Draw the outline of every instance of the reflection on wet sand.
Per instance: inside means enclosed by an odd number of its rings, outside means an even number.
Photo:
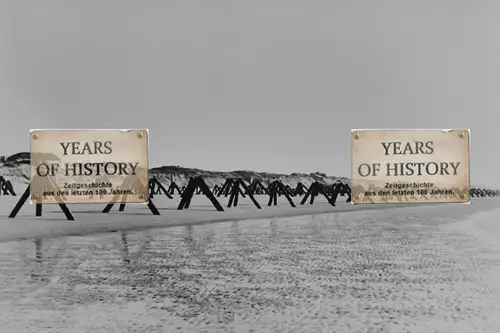
[[[277,234],[277,224],[276,219],[272,219],[269,224],[270,229],[271,233],[271,239],[275,239],[278,235]]]
[[[231,230],[232,234],[237,237],[238,235],[239,237],[239,221],[234,221],[233,223],[232,221]]]
[[[130,267],[130,262],[131,264],[130,257],[130,253],[127,240],[127,236],[126,232],[120,232],[121,240],[121,244],[120,249],[122,250],[122,254],[123,262],[126,267]]]
[[[207,227],[201,234],[200,232],[199,242],[198,246],[205,248],[209,248],[214,240],[215,235],[214,228],[213,226],[207,226]]]
[[[239,222],[240,221],[233,221],[231,225],[228,236],[229,236],[229,239],[231,239],[236,247],[240,250],[242,249],[240,248],[244,245],[244,241],[240,235]]]
[[[35,242],[35,247],[36,267],[36,273],[41,275],[43,258],[42,253],[42,239],[36,239]]]
[[[29,261],[26,261],[26,264],[32,267],[30,275],[34,282],[48,282],[57,277],[58,271],[58,267],[60,266],[65,246],[65,242],[59,242],[58,246],[50,249],[44,249],[44,239],[35,239],[33,242],[35,252],[34,261],[34,268]]]
[[[335,220],[337,218],[333,215],[323,215],[319,214],[317,215],[313,215],[309,224],[308,223],[308,228],[311,230],[312,234],[319,238],[323,238],[323,234],[326,229],[327,229],[327,225],[325,221],[327,220],[329,221],[328,225],[334,225],[339,222]]]
[[[153,236],[148,232],[144,232],[138,240],[132,240],[131,236],[138,235],[133,233],[132,235],[128,232],[122,231],[118,234],[120,234],[120,239],[116,243],[120,251],[121,256],[123,264],[129,271],[136,269],[137,266],[141,265],[141,258],[151,252],[151,246],[154,241]],[[130,244],[136,244],[136,251],[131,251]]]
[[[186,234],[184,238],[183,239],[186,246],[186,247],[191,254],[195,254],[197,251],[196,241],[195,238],[194,227],[191,225],[187,226],[186,227]]]
[[[404,215],[387,215],[382,211],[350,213],[348,221],[328,214],[307,217],[224,223],[199,226],[186,226],[137,232],[132,231],[61,239],[39,239],[3,247],[1,271],[3,283],[0,287],[1,298],[14,300],[0,305],[6,323],[5,332],[21,332],[27,327],[22,324],[27,321],[32,325],[28,332],[69,332],[73,331],[126,332],[133,328],[138,332],[173,332],[179,327],[192,332],[246,331],[265,332],[291,330],[312,332],[338,328],[338,332],[382,330],[402,332],[406,327],[428,322],[437,317],[443,318],[453,310],[462,317],[461,325],[478,316],[487,316],[486,308],[478,302],[490,296],[477,290],[478,283],[499,261],[491,249],[479,247],[475,241],[453,232],[446,234],[435,232],[444,220],[463,219],[463,213],[453,209],[437,208],[424,217],[419,209],[405,211]],[[495,300],[491,299],[488,308],[500,306]],[[458,300],[467,297],[468,307]],[[478,209],[472,206],[464,209]]]

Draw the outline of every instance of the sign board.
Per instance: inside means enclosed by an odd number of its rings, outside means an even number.
[[[352,204],[429,203],[467,203],[470,199],[470,131],[465,130],[351,130],[351,180]]]
[[[149,130],[31,130],[30,135],[30,150],[31,176],[30,180],[31,202],[37,204],[49,204],[64,203],[68,204],[111,203],[142,203],[147,201],[149,196],[148,185],[149,169],[148,152]]]

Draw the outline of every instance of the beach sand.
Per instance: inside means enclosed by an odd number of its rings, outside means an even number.
[[[500,331],[500,250],[493,240],[499,237],[500,199],[480,199],[469,205],[444,205],[336,212],[310,215],[241,220],[193,225],[186,218],[184,226],[81,236],[0,243],[1,267],[0,305],[2,332],[311,332],[432,332],[487,333]],[[60,219],[40,223],[81,224],[64,221],[55,213],[50,213]],[[39,223],[43,220],[15,219],[20,226],[24,223]],[[107,216],[113,216],[118,226],[120,214],[104,215],[100,224],[105,225]]]

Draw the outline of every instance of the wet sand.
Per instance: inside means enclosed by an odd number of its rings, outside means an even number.
[[[500,332],[500,249],[470,230],[486,227],[491,239],[500,229],[495,227],[500,215],[500,199],[483,199],[468,205],[448,205],[345,212],[210,224],[49,239],[39,241],[5,242],[0,244],[1,276],[0,299],[2,332],[192,332],[444,332]]]
[[[58,205],[43,205],[43,216],[39,218],[35,217],[35,207],[27,202],[16,218],[12,219],[7,217],[20,197],[1,196],[0,201],[0,241],[67,236],[74,236],[123,230],[133,230],[191,224],[199,224],[226,221],[302,215],[372,209],[385,209],[399,207],[395,205],[360,205],[356,206],[345,202],[345,197],[340,197],[335,208],[327,203],[325,198],[318,197],[312,206],[308,203],[300,205],[301,198],[297,197],[293,200],[297,207],[293,209],[284,197],[279,197],[278,206],[267,206],[268,196],[256,196],[256,200],[261,204],[262,209],[257,209],[249,199],[241,200],[238,207],[226,208],[229,198],[223,197],[217,198],[226,211],[218,213],[205,196],[195,196],[189,209],[180,211],[176,209],[180,199],[177,195],[172,201],[162,196],[156,197],[154,201],[160,212],[161,216],[154,216],[145,205],[128,205],[124,212],[119,212],[117,204],[111,212],[106,214],[101,212],[105,205],[68,205],[74,216],[76,221],[67,221]]]

